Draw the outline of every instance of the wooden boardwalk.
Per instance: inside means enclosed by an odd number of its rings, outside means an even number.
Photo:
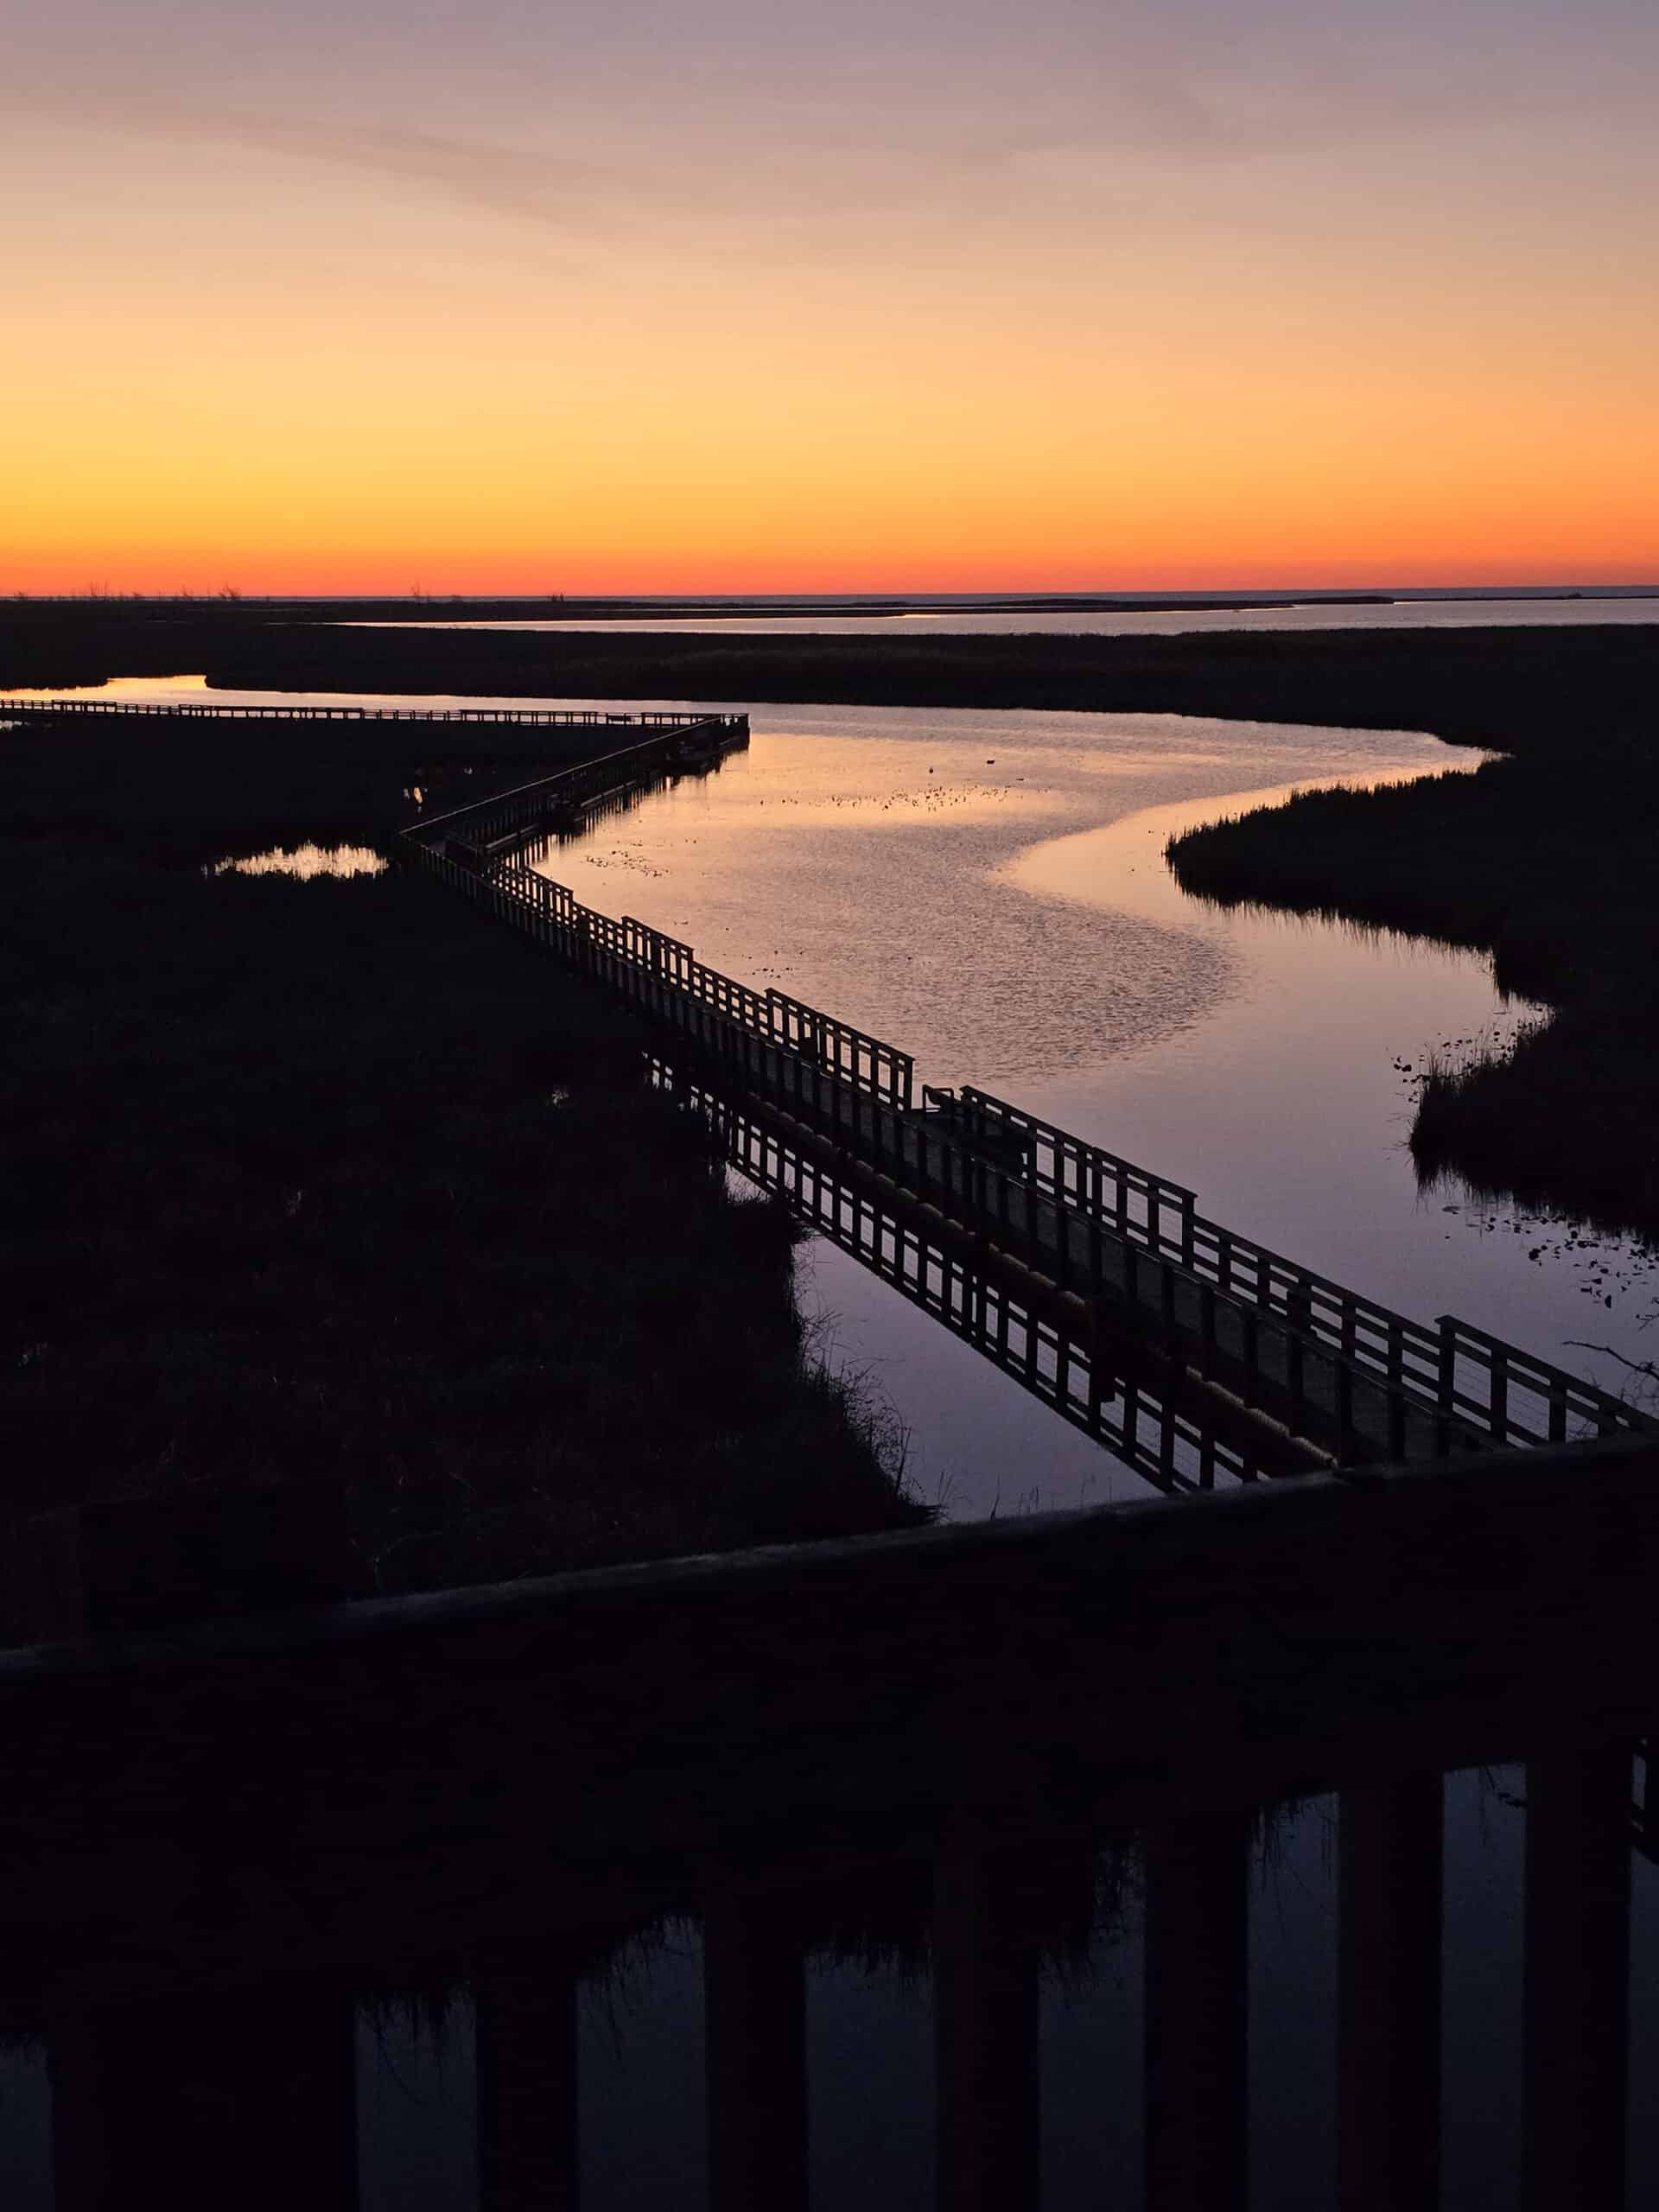
[[[1094,1307],[1262,1421],[1265,1458],[1281,1457],[1286,1434],[1339,1464],[1429,1459],[1496,1444],[1516,1448],[1659,1426],[1623,1401],[1450,1314],[1427,1325],[1395,1312],[1202,1215],[1193,1192],[975,1089],[915,1090],[912,1056],[782,992],[754,990],[699,961],[691,948],[632,918],[603,916],[535,870],[568,778],[555,777],[407,831],[406,855],[482,908],[624,996],[679,1042],[665,1057],[685,1077],[775,1116],[781,1129],[810,1135],[1028,1271],[1035,1282]],[[1048,1395],[1062,1412],[1071,1397],[1065,1380]],[[602,762],[575,779],[618,772]]]
[[[1051,1280],[902,1190],[884,1173],[841,1152],[823,1135],[719,1085],[717,1071],[651,1055],[652,1080],[716,1128],[728,1160],[750,1181],[783,1199],[802,1222],[857,1260],[1049,1408],[1166,1493],[1207,1491],[1220,1483],[1305,1471],[1328,1464],[1331,1455],[1246,1407],[1236,1395],[1193,1369],[1179,1338],[1166,1342],[1122,1326],[1109,1304],[1059,1290]]]
[[[627,713],[607,710],[488,706],[438,709],[274,702],[237,704],[191,697],[150,703],[72,697],[0,696],[0,721],[31,726],[92,717],[289,722],[332,721],[486,725],[514,728],[568,727],[677,730],[741,723],[747,728],[747,718],[664,711]]]

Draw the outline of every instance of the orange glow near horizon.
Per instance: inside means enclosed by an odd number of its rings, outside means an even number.
[[[521,87],[434,10],[397,10],[401,75],[344,45],[335,111],[315,84],[316,0],[300,0],[284,30],[249,16],[242,77],[207,42],[178,77],[131,48],[134,84],[88,85],[67,30],[54,93],[0,90],[0,251],[8,269],[0,593],[490,594],[1270,590],[1659,581],[1659,315],[1644,215],[1659,188],[1659,139],[1636,59],[1577,85],[1541,15],[1512,55],[1471,48],[1463,104],[1438,109],[1408,35],[1389,66],[1323,46],[1311,15],[1271,75],[1226,74],[1200,0],[1174,0],[1072,99],[1083,17],[1044,0],[1007,52],[1002,11],[963,3],[965,60],[945,67],[925,0],[840,20],[788,0],[765,12],[712,0],[705,41],[726,10],[753,84],[630,0]],[[878,35],[893,87],[854,73],[838,103],[799,91],[854,64],[811,43]],[[652,99],[671,98],[690,53],[706,78],[665,135]],[[502,41],[539,36],[530,15],[484,2]]]

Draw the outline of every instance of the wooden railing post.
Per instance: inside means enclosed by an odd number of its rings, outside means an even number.
[[[1455,1413],[1459,1325],[1454,1317],[1446,1315],[1438,1318],[1439,1336],[1437,1363],[1437,1400],[1444,1428]]]
[[[1494,1349],[1491,1353],[1489,1417],[1491,1433],[1500,1443],[1507,1440],[1508,1426],[1509,1366],[1507,1355],[1502,1349]]]

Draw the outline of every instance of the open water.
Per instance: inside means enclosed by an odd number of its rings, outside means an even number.
[[[1420,1190],[1407,1147],[1415,1077],[1432,1052],[1452,1058],[1504,1046],[1540,1009],[1499,997],[1485,957],[1415,939],[1256,911],[1221,912],[1180,892],[1162,855],[1170,834],[1318,781],[1370,782],[1473,769],[1481,756],[1425,736],[1152,716],[858,708],[759,709],[751,749],[566,843],[543,865],[588,904],[662,928],[745,982],[782,988],[914,1053],[918,1083],[975,1084],[1192,1189],[1207,1216],[1421,1320],[1451,1312],[1618,1390],[1629,1376],[1617,1357],[1647,1358],[1659,1278],[1635,1246],[1446,1189]],[[883,1392],[910,1433],[910,1471],[924,1495],[966,1516],[1137,1494],[1140,1482],[836,1247],[815,1239],[801,1258],[801,1293],[831,1356]]]
[[[1440,599],[1404,597],[1367,605],[1316,598],[1275,603],[1167,607],[1120,604],[1109,608],[1058,607],[1035,599],[1025,607],[1004,601],[993,609],[971,598],[896,604],[893,612],[838,613],[804,601],[779,602],[780,611],[766,614],[666,612],[634,618],[548,618],[528,611],[521,617],[474,621],[460,611],[418,626],[500,630],[679,632],[734,635],[1170,635],[1236,631],[1306,632],[1339,629],[1408,629],[1652,622],[1659,620],[1659,594],[1612,594],[1583,598],[1466,595]]]

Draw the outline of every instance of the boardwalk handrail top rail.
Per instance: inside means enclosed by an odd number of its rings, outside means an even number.
[[[837,1078],[907,1109],[913,1079],[913,1059],[899,1049],[775,989],[760,992],[697,960],[692,947],[627,915],[619,919],[582,905],[566,887],[537,872],[516,852],[487,861],[472,879],[484,889],[544,918],[540,926],[557,930],[613,962],[630,980],[624,988],[639,996],[641,986],[661,1013],[677,1002],[709,1007],[721,1019],[772,1050],[798,1057],[798,1044],[788,1033],[788,1019],[851,1051],[851,1064],[837,1051],[832,1068]],[[453,882],[455,864],[414,832],[404,832],[405,845]]]
[[[730,728],[741,723],[743,717],[722,715],[667,717],[653,727],[656,734],[639,744],[618,748],[578,764],[433,816],[421,816],[405,825],[399,835],[417,842],[430,830],[451,825],[470,815],[490,812],[591,776],[607,768],[624,765],[639,753],[658,743],[663,735],[708,727]],[[643,727],[642,721],[629,721],[628,727]]]
[[[0,696],[0,718],[16,719],[73,715],[208,719],[332,720],[420,723],[497,723],[516,727],[633,727],[650,729],[689,728],[738,722],[745,717],[718,711],[703,714],[664,710],[617,714],[594,709],[497,707],[422,708],[400,706],[372,707],[302,702],[249,702],[202,699],[194,695],[187,699],[158,702],[116,700]]]
[[[1659,1429],[1659,1421],[1581,1378],[1452,1314],[1438,1316],[1444,1357],[1453,1363],[1445,1387],[1450,1403],[1459,1408],[1481,1403],[1455,1387],[1455,1361],[1466,1359],[1507,1388],[1513,1384],[1542,1397],[1563,1414],[1576,1413],[1597,1418],[1605,1433],[1608,1428]]]
[[[1297,1325],[1312,1341],[1338,1345],[1361,1365],[1372,1366],[1372,1347],[1361,1338],[1375,1338],[1388,1355],[1414,1353],[1447,1405],[1487,1415],[1491,1408],[1461,1391],[1447,1392],[1439,1376],[1450,1331],[1465,1357],[1498,1367],[1516,1385],[1562,1399],[1568,1409],[1633,1429],[1659,1428],[1658,1421],[1579,1376],[1452,1315],[1441,1315],[1431,1327],[1199,1214],[1184,1215],[1180,1241],[1166,1236],[1155,1219],[1146,1224],[1145,1242],[1161,1255],[1168,1251],[1199,1280],[1224,1281],[1231,1294],[1243,1295],[1251,1283],[1239,1281],[1236,1261],[1271,1311],[1297,1315]],[[1191,1205],[1194,1193],[965,1085],[961,1096],[1075,1159],[1096,1161],[1124,1173],[1146,1192]],[[1071,1200],[1054,1175],[1043,1175],[1033,1161],[1027,1179],[1051,1190],[1057,1205]],[[1287,1292],[1283,1310],[1270,1297],[1275,1287]],[[1131,1222],[1116,1224],[1131,1237],[1141,1225]]]
[[[1271,1282],[1291,1286],[1297,1299],[1306,1300],[1305,1332],[1314,1341],[1341,1344],[1348,1354],[1369,1367],[1370,1346],[1359,1341],[1363,1334],[1394,1351],[1416,1353],[1426,1372],[1433,1372],[1447,1406],[1486,1415],[1491,1406],[1438,1382],[1439,1370],[1450,1345],[1480,1365],[1503,1370],[1513,1382],[1543,1395],[1560,1395],[1568,1408],[1631,1429],[1659,1429],[1659,1421],[1580,1376],[1452,1314],[1438,1315],[1432,1327],[1200,1217],[1194,1224],[1198,1244],[1211,1248],[1224,1236],[1233,1250],[1264,1262]],[[1319,1325],[1321,1304],[1328,1315],[1333,1307],[1343,1325]],[[1200,1264],[1194,1271],[1206,1278],[1210,1270]]]
[[[1173,1201],[1196,1204],[1196,1192],[1107,1149],[1081,1139],[974,1086],[963,1084],[956,1094],[964,1104],[988,1109],[1034,1139],[1045,1140],[1071,1156],[1099,1163],[1115,1173],[1122,1173],[1148,1189],[1155,1189]],[[938,1096],[948,1095],[944,1087],[926,1086],[926,1090]]]
[[[233,719],[385,721],[425,723],[496,721],[528,727],[601,725],[608,719],[598,710],[573,709],[426,709],[409,707],[361,707],[294,702],[242,702],[192,698],[162,702],[95,699],[0,697],[0,716],[16,718],[83,715]]]

